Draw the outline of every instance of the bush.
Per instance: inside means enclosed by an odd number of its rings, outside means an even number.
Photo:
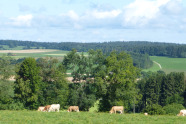
[[[178,114],[181,109],[184,109],[184,106],[181,104],[177,104],[173,103],[175,104],[170,104],[163,107],[164,110],[166,114],[173,115],[174,115]]]
[[[165,112],[162,107],[163,106],[161,106],[157,104],[153,104],[152,106],[148,106],[142,111],[145,112],[146,112],[151,115],[161,115],[165,114]]]
[[[23,110],[24,108],[23,104],[19,102],[16,103],[14,102],[7,104],[0,104],[0,110]]]

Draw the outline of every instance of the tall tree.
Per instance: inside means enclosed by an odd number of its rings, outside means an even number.
[[[15,83],[15,97],[23,103],[26,108],[32,109],[37,108],[38,98],[38,94],[40,87],[41,83],[41,79],[39,75],[39,69],[36,64],[36,60],[33,58],[26,58],[22,63],[20,66],[20,68],[18,70]]]
[[[106,100],[109,103],[107,107],[108,108],[114,105],[123,105],[129,111],[136,100],[134,99],[138,97],[137,93],[135,80],[137,77],[139,73],[139,71],[135,66],[134,68],[132,60],[130,56],[124,52],[122,52],[118,54],[114,51],[115,52],[111,52],[110,56],[107,57],[106,61],[107,73],[106,82],[110,83],[109,84],[109,86],[107,88],[107,94],[104,96],[102,101],[105,103]],[[103,103],[102,106],[104,106]]]

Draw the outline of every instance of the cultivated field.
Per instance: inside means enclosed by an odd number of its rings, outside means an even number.
[[[10,57],[18,59],[20,58],[29,57],[39,58],[40,57],[64,57],[69,51],[56,50],[52,49],[31,49],[27,50],[0,50],[0,56],[2,56],[4,54],[12,53],[12,56]]]
[[[166,72],[166,73],[175,72],[175,71],[178,72],[186,72],[186,58],[176,58],[162,57],[156,56],[152,56],[150,57],[152,61],[156,61],[153,63],[153,67],[150,68],[145,70],[146,71],[155,71],[162,70]],[[162,69],[160,67],[157,63],[159,63],[161,65]]]
[[[13,111],[3,110],[5,111],[0,111],[0,123],[3,124],[11,123],[20,124],[25,124],[27,123],[32,124],[36,124],[40,123],[41,124],[53,124],[57,123],[64,124],[115,124],[119,123],[132,124],[180,124],[184,124],[186,121],[186,117],[182,117],[165,115],[144,116],[143,114],[121,114],[123,115],[118,114],[100,113],[82,112],[76,113],[78,112],[71,112],[69,113],[65,111],[55,112],[47,112],[27,111]]]

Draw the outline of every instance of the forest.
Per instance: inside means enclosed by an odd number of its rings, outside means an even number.
[[[186,58],[186,44],[166,43],[155,42],[141,41],[118,41],[95,43],[88,43],[68,42],[58,42],[60,43],[52,42],[40,42],[26,41],[6,40],[0,40],[0,45],[8,45],[11,48],[13,48],[17,46],[24,46],[24,49],[29,49],[33,47],[38,48],[51,49],[55,49],[71,51],[74,47],[78,52],[86,52],[90,50],[91,49],[95,50],[100,49],[102,49],[103,53],[109,54],[111,51],[115,50],[119,52],[123,51],[128,52],[136,53],[141,54],[147,54],[151,56],[166,56],[180,58]],[[1,46],[0,48],[1,49],[5,49]]]
[[[0,86],[0,110],[21,110],[25,109],[30,110],[34,110],[38,108],[38,106],[42,106],[50,104],[57,103],[61,105],[61,109],[65,109],[69,106],[78,105],[81,111],[89,111],[90,107],[94,107],[94,103],[99,102],[97,112],[99,111],[104,112],[109,111],[112,106],[121,105],[125,107],[125,112],[129,113],[134,112],[147,112],[150,114],[177,114],[178,110],[183,109],[186,105],[186,94],[184,73],[180,72],[171,72],[170,74],[166,74],[162,71],[154,72],[141,72],[141,69],[133,64],[133,60],[131,56],[128,52],[112,50],[109,54],[99,49],[97,50],[91,49],[87,51],[88,55],[80,54],[77,53],[78,49],[72,49],[64,58],[61,63],[60,61],[54,58],[40,58],[36,59],[32,58],[26,58],[21,61],[23,62],[17,62],[10,57],[6,56],[2,56],[0,59],[0,71],[1,75]],[[15,81],[7,81],[12,74],[16,74]],[[73,78],[72,82],[67,80],[68,71]]]

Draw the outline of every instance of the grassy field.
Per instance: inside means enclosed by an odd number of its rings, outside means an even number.
[[[186,72],[186,58],[174,58],[164,57],[154,56],[149,57],[151,58],[151,60],[156,62],[160,64],[162,68],[161,70],[160,67],[155,63],[152,64],[154,65],[150,68],[143,71],[155,71],[162,70],[166,72],[166,73],[175,72],[175,71],[178,72]]]
[[[65,111],[55,112],[47,112],[27,111],[13,111],[3,110],[5,111],[0,111],[0,124],[7,124],[11,123],[16,124],[27,124],[25,123],[34,124],[54,124],[58,123],[63,124],[115,124],[119,123],[132,124],[171,124],[184,124],[186,121],[186,117],[182,117],[165,115],[144,116],[143,114],[121,114],[123,115],[117,114],[101,113],[81,112],[78,113],[74,112],[69,113]]]
[[[3,51],[5,50],[0,50],[0,56],[4,55],[5,53],[5,55],[9,53],[10,53],[14,54],[15,55],[10,57],[17,59],[19,58],[30,57],[38,58],[41,57],[59,57],[63,58],[69,51],[56,50],[44,49],[32,49],[30,50],[11,50]],[[87,54],[88,53],[84,53],[85,57]],[[80,52],[79,54],[81,54]]]

